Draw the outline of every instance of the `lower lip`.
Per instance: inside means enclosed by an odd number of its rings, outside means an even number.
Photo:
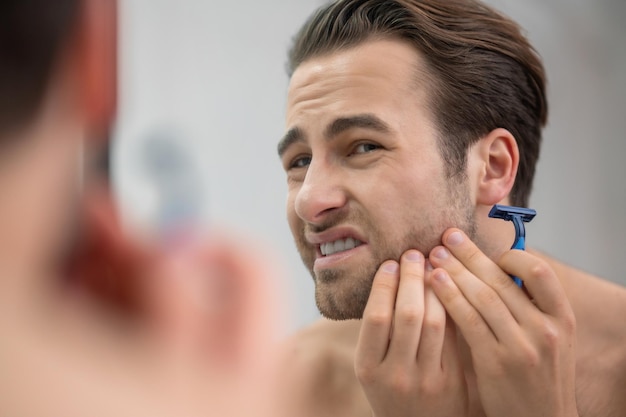
[[[335,253],[331,255],[324,256],[320,255],[316,258],[314,265],[314,271],[317,271],[325,269],[335,268],[341,265],[347,261],[352,257],[356,255],[361,251],[365,250],[366,244],[362,244],[352,249]]]

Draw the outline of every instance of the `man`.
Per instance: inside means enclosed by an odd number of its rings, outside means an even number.
[[[140,242],[124,234],[115,216],[110,195],[94,163],[112,126],[116,105],[116,0],[3,0],[0,5],[0,231],[0,410],[1,416],[99,416],[262,415],[267,402],[271,339],[278,327],[273,311],[276,304],[267,278],[272,275],[256,248],[232,244],[233,237],[215,235],[215,241],[164,248],[157,242]]]
[[[626,402],[621,394],[626,378],[626,326],[618,319],[626,314],[626,290],[560,263],[536,251],[509,250],[514,237],[512,224],[487,216],[494,204],[527,206],[547,112],[544,71],[540,60],[515,23],[476,0],[340,0],[319,9],[297,34],[289,58],[290,77],[285,136],[277,147],[288,181],[287,217],[301,257],[314,278],[316,303],[325,318],[298,333],[288,345],[285,375],[293,409],[298,415],[453,416],[614,416],[626,414]],[[510,276],[521,277],[525,286],[517,287]]]

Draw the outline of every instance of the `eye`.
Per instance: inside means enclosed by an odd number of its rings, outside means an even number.
[[[354,154],[362,154],[372,152],[374,151],[382,148],[381,146],[373,143],[361,143],[355,147],[353,152],[351,153]]]
[[[307,167],[311,162],[311,157],[309,156],[301,156],[294,158],[290,163],[288,167],[290,169],[294,169]]]

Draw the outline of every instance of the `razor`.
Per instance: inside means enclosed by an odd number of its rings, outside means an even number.
[[[515,239],[511,249],[525,250],[525,227],[524,223],[529,222],[536,216],[536,210],[527,208],[502,205],[495,204],[489,212],[489,217],[493,218],[502,219],[506,221],[512,221],[515,228]],[[519,277],[511,276],[515,283],[521,288],[523,284],[522,281]]]

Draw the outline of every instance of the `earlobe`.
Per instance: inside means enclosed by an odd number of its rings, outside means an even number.
[[[477,173],[477,192],[476,196],[478,204],[491,205],[499,203],[508,197],[515,181],[519,160],[519,151],[516,140],[510,132],[505,129],[499,128],[492,131],[478,142],[472,150],[472,158],[478,159],[473,163],[480,168]]]
[[[117,105],[117,0],[83,0],[79,27],[82,80],[82,100],[88,132],[88,137],[97,139],[106,137],[114,119]]]

